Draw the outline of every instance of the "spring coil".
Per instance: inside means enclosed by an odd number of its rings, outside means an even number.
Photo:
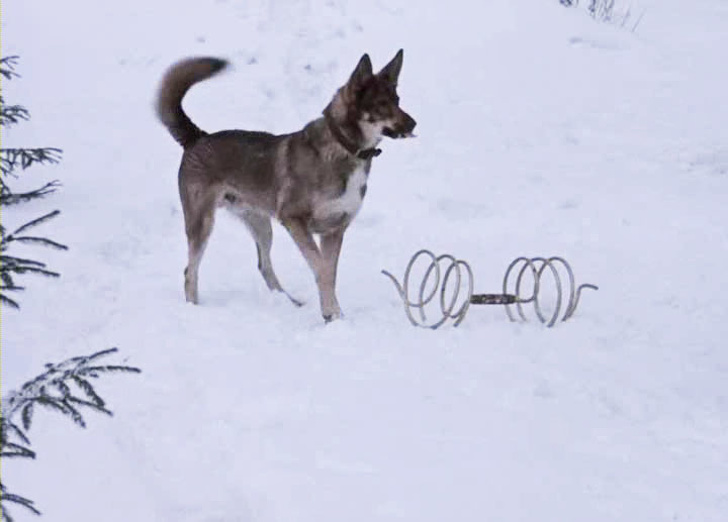
[[[473,271],[468,263],[449,254],[437,255],[423,248],[414,254],[407,265],[402,284],[387,270],[382,271],[394,284],[403,302],[407,317],[414,326],[437,329],[451,319],[456,327],[463,321],[471,304],[505,305],[507,317],[512,321],[528,321],[523,304],[532,303],[538,321],[552,328],[561,316],[562,323],[572,317],[579,303],[582,290],[586,288],[598,291],[598,286],[591,284],[576,285],[573,271],[569,263],[561,257],[518,257],[508,267],[504,275],[501,294],[475,294]],[[543,279],[546,273],[552,274],[555,292],[555,301],[551,315],[545,313],[542,304]],[[409,288],[414,266],[423,257],[429,261],[414,296]],[[530,280],[531,295],[524,296],[524,281]],[[428,319],[426,311],[435,309],[435,321]],[[566,274],[566,283],[559,268]],[[438,295],[437,304],[432,302]],[[515,307],[515,315],[511,307]]]

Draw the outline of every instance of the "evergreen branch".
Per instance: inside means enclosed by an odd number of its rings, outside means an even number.
[[[6,203],[6,199],[9,200],[11,195],[12,195],[12,191],[2,177],[0,177],[0,204],[4,206]]]
[[[18,105],[6,106],[3,96],[0,96],[0,126],[8,126],[19,123],[21,121],[28,121],[30,118],[30,113],[25,107]]]
[[[57,411],[72,418],[73,421],[80,426],[85,428],[86,425],[81,415],[74,409],[69,407],[63,402],[47,396],[41,396],[34,400],[35,403],[46,407],[51,410]]]
[[[4,294],[0,293],[0,303],[1,303],[12,308],[18,309],[20,308],[18,303],[14,300],[8,297]]]
[[[79,375],[83,375],[92,374],[117,372],[136,373],[141,373],[140,369],[131,367],[123,366],[108,365],[106,366],[101,366],[89,367],[79,371]]]
[[[67,402],[76,404],[80,406],[85,406],[97,412],[105,414],[109,416],[113,416],[113,412],[91,401],[86,400],[75,397],[68,397]]]
[[[14,231],[8,238],[10,238],[17,234],[23,232],[28,229],[39,225],[54,218],[60,214],[60,210],[55,210],[51,212],[33,220],[23,225]]]
[[[55,383],[54,384],[54,385],[58,390],[60,392],[60,396],[65,399],[67,397],[72,396],[72,393],[70,387],[64,382],[66,381],[59,381]]]
[[[95,391],[91,384],[77,375],[73,375],[73,379],[75,383],[86,395],[94,404],[100,408],[105,408],[105,402]]]
[[[2,440],[7,440],[8,433],[12,434],[16,436],[26,445],[30,445],[30,441],[22,430],[16,425],[9,421],[4,423],[0,423],[0,431],[2,431]]]
[[[118,348],[112,348],[86,356],[74,357],[60,363],[49,365],[44,373],[23,385],[20,390],[3,399],[3,413],[9,418],[29,402],[39,402],[47,406],[58,409],[65,410],[64,413],[71,413],[69,408],[75,409],[68,404],[62,402],[70,397],[83,400],[83,398],[75,397],[66,382],[71,381],[75,383],[90,371],[97,373],[112,373],[116,372],[141,373],[139,368],[121,365],[89,366],[90,363],[104,356],[118,353]],[[92,386],[86,382],[86,387],[80,387],[86,393],[91,389],[91,397],[98,396]],[[48,392],[49,389],[61,391],[61,397],[55,397]],[[66,387],[58,385],[62,382]]]
[[[13,193],[7,185],[0,178],[0,184],[2,184],[2,191],[0,194],[0,205],[5,206],[16,204],[22,202],[26,202],[37,198],[41,198],[53,193],[60,187],[60,182],[56,180],[47,183],[41,187],[27,192],[19,193]]]
[[[70,416],[73,421],[81,427],[84,428],[86,427],[86,423],[82,415],[77,409],[70,405],[68,401],[64,399],[64,400],[58,402],[65,411],[68,416]]]
[[[0,456],[6,458],[18,457],[27,458],[35,458],[35,453],[31,450],[19,444],[10,442],[6,442],[0,452]]]
[[[28,447],[30,443],[23,431],[10,421],[6,422],[0,421],[0,441],[3,441],[0,445],[0,457],[5,457],[10,458],[17,457],[34,459],[37,455]],[[9,439],[13,436],[17,437],[21,442],[13,442]]]
[[[0,455],[4,458],[18,457],[35,458],[35,453],[27,447],[30,443],[23,430],[12,422],[13,415],[20,413],[25,431],[30,428],[34,411],[34,406],[38,404],[58,411],[69,417],[79,426],[86,427],[86,422],[77,408],[86,407],[98,412],[112,416],[112,412],[105,407],[105,403],[90,384],[83,377],[90,369],[94,373],[111,373],[120,371],[138,373],[142,372],[138,368],[120,365],[97,365],[98,359],[118,353],[118,348],[110,348],[85,356],[76,356],[56,364],[46,364],[46,371],[23,385],[18,391],[12,392],[2,399],[2,417],[0,417]],[[6,503],[13,502],[22,505],[34,513],[39,514],[33,502],[28,499],[7,492],[4,485],[0,484],[2,491],[0,502],[2,509],[2,520],[12,521]],[[16,436],[22,443],[9,440]],[[82,392],[84,396],[78,396],[78,392]]]
[[[16,494],[9,493],[4,485],[0,485],[1,491],[1,499],[3,503],[2,510],[2,520],[9,522],[13,522],[13,519],[7,510],[4,504],[6,501],[21,505],[36,515],[41,515],[41,512],[35,507],[35,503],[31,500]]]
[[[2,254],[0,258],[0,277],[4,285],[0,287],[0,301],[6,305],[15,308],[19,308],[18,302],[11,298],[7,297],[6,292],[23,289],[14,284],[13,275],[35,274],[50,277],[60,277],[59,273],[46,268],[46,264],[39,261]],[[36,236],[19,235],[32,228],[40,225],[58,216],[61,211],[55,210],[30,221],[19,227],[12,234],[7,234],[6,229],[0,225],[0,252],[5,252],[13,242],[18,243],[34,244],[67,251],[67,246],[47,238]]]
[[[19,266],[15,267],[12,267],[13,271],[18,274],[24,274],[31,273],[45,276],[50,277],[60,277],[60,273],[40,268],[25,266]],[[8,290],[13,290],[18,289],[14,287]]]
[[[27,431],[29,430],[31,426],[34,404],[33,402],[29,402],[21,409],[21,419],[23,424],[23,428]]]
[[[34,267],[42,268],[46,266],[45,263],[33,260],[6,255],[0,255],[0,263],[2,263],[3,267],[8,266],[22,265],[24,266],[26,265]]]
[[[12,56],[7,56],[0,59],[0,74],[8,80],[20,76],[15,70],[17,63],[19,57],[16,54]]]
[[[109,349],[102,350],[91,355],[84,359],[87,363],[88,362],[94,361],[100,358],[106,357],[108,355],[118,352],[118,348],[107,348]]]
[[[21,237],[13,238],[20,243],[25,243],[36,244],[53,248],[60,250],[68,250],[67,246],[46,238],[33,236],[25,236]]]
[[[24,170],[36,163],[42,164],[47,163],[54,164],[60,162],[62,150],[54,147],[43,147],[41,148],[12,148],[0,149],[0,171],[3,176],[9,176],[19,166]]]

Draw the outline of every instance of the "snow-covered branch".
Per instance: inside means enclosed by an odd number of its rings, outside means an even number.
[[[97,392],[90,381],[99,377],[103,374],[116,373],[141,373],[139,368],[129,366],[103,363],[99,360],[119,351],[116,347],[85,356],[74,357],[57,364],[48,364],[45,372],[23,385],[19,390],[11,392],[2,398],[2,416],[0,420],[0,457],[5,458],[17,457],[34,459],[37,455],[30,448],[30,441],[27,435],[37,406],[55,410],[67,416],[82,428],[87,425],[80,410],[85,407],[97,412],[112,415],[105,402]],[[4,484],[0,484],[2,492],[2,520],[12,522],[7,510],[7,503],[11,502],[22,505],[34,513],[39,514],[32,501],[18,495],[7,492]],[[19,416],[19,422],[14,421]]]

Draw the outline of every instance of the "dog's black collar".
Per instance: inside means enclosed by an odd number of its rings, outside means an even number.
[[[327,111],[325,111],[324,115],[329,129],[335,138],[347,151],[358,159],[367,160],[371,159],[380,155],[382,150],[378,148],[370,148],[362,149],[358,148],[354,142],[344,135],[339,127],[334,121]]]
[[[370,148],[366,149],[361,149],[355,154],[358,159],[367,160],[379,156],[382,152],[382,150],[378,148]]]

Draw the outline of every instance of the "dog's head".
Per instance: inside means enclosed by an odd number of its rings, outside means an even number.
[[[330,105],[330,109],[337,119],[350,128],[354,127],[366,146],[373,146],[384,136],[395,139],[413,136],[416,121],[399,106],[399,97],[396,90],[403,61],[403,51],[399,50],[393,59],[377,73],[373,73],[371,61],[367,53],[363,55],[346,84],[339,91]]]

